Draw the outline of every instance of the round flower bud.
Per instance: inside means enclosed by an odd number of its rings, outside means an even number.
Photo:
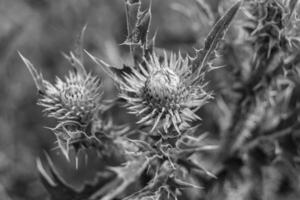
[[[72,120],[84,125],[89,123],[96,111],[101,93],[100,81],[96,78],[91,76],[90,74],[85,76],[71,72],[67,78],[63,81],[57,77],[56,83],[53,85],[49,83],[46,84],[46,89],[45,93],[39,101],[38,104],[45,107],[44,112],[50,117],[58,119],[59,121]]]
[[[124,76],[124,80],[121,84],[121,96],[127,101],[127,105],[130,111],[140,117],[140,120],[136,123],[153,126],[149,132],[162,128],[163,128],[165,136],[174,136],[173,131],[169,128],[174,127],[178,136],[184,128],[185,129],[189,127],[188,121],[189,122],[200,118],[194,113],[211,97],[204,89],[206,83],[203,83],[202,74],[197,77],[190,73],[189,57],[183,58],[174,54],[173,54],[168,58],[165,52],[161,63],[159,58],[154,53],[149,60],[145,60],[145,65],[139,65],[139,69],[133,69],[131,74],[127,74]]]

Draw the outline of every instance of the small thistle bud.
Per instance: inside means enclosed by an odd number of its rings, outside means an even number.
[[[57,79],[55,84],[53,85],[49,83],[46,84],[46,89],[45,93],[39,101],[38,104],[45,107],[44,112],[50,117],[55,118],[59,120],[74,120],[82,124],[88,124],[91,120],[97,109],[99,99],[101,95],[100,85],[100,81],[95,77],[90,74],[83,76],[74,72],[70,72],[64,81],[58,78]]]
[[[182,130],[188,126],[188,122],[195,120],[200,118],[195,113],[211,96],[204,90],[205,84],[201,78],[202,74],[196,77],[190,73],[191,65],[190,67],[189,57],[183,58],[172,53],[169,59],[166,53],[164,53],[163,62],[154,54],[150,57],[149,61],[145,60],[146,66],[139,65],[139,70],[133,69],[132,74],[127,74],[124,79],[126,80],[121,84],[122,95],[121,96],[128,101],[128,107],[131,112],[142,117],[138,122],[139,123],[152,126],[151,133],[157,128],[162,127],[166,133],[171,132],[167,130],[172,126],[180,134]]]
[[[57,136],[59,145],[66,157],[68,158],[69,144],[73,141],[79,141],[89,135],[86,131],[88,126],[97,112],[100,98],[101,96],[101,85],[99,80],[97,77],[93,77],[91,74],[83,75],[79,73],[70,72],[64,81],[58,78],[56,79],[56,83],[53,85],[47,82],[45,88],[46,88],[45,93],[40,100],[39,98],[38,104],[44,107],[44,111],[48,116],[57,119],[59,123],[55,128],[51,129]]]
[[[78,67],[74,69],[80,69],[82,70],[70,71],[64,80],[57,78],[55,84],[53,84],[43,79],[42,74],[36,70],[29,60],[28,60],[20,54],[22,59],[31,73],[36,84],[38,90],[42,97],[38,101],[38,105],[44,107],[43,112],[49,117],[57,119],[58,123],[56,127],[50,128],[56,136],[58,141],[58,144],[65,156],[68,158],[69,144],[74,142],[83,140],[92,133],[87,133],[88,128],[98,110],[99,102],[102,93],[101,90],[101,82],[97,77],[87,74],[81,63],[78,59],[75,60]],[[76,58],[71,54],[73,60]]]

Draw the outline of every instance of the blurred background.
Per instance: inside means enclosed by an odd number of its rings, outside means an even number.
[[[121,66],[122,61],[128,62],[128,49],[120,45],[125,40],[126,34],[125,9],[123,0],[65,0],[61,1],[45,0],[0,0],[0,117],[0,200],[40,200],[46,198],[46,192],[39,180],[36,167],[36,159],[43,155],[44,151],[54,154],[59,152],[53,150],[55,139],[54,135],[46,127],[51,127],[54,123],[42,115],[41,108],[36,106],[37,92],[32,78],[17,53],[18,50],[33,63],[43,74],[47,80],[53,81],[56,76],[62,77],[70,67],[66,59],[62,56],[63,52],[67,53],[73,49],[75,38],[86,23],[87,27],[83,47],[93,54],[116,66]],[[153,16],[150,36],[157,32],[156,47],[177,51],[190,52],[195,47],[200,47],[204,36],[208,33],[212,21],[202,15],[193,0],[152,0],[152,12]],[[80,184],[82,180],[93,178],[93,170],[89,169],[89,173],[85,173],[87,166],[80,167],[77,171],[74,165],[66,165],[66,159],[59,155],[54,159],[59,160],[60,167],[67,179],[76,186]],[[103,78],[105,89],[105,96],[109,98],[114,92],[112,82],[102,74],[101,70],[94,65],[86,56],[86,68]],[[210,5],[216,17],[220,11],[216,8],[222,1],[216,0],[208,0]],[[150,1],[144,0],[142,5],[146,8]]]

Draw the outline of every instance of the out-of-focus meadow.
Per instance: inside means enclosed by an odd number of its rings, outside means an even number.
[[[21,199],[40,200],[46,198],[46,192],[39,180],[36,167],[36,158],[43,155],[43,151],[55,153],[52,149],[56,146],[54,136],[45,126],[51,127],[54,123],[42,115],[40,107],[36,106],[37,92],[32,78],[17,53],[18,50],[31,61],[44,75],[46,79],[53,81],[56,75],[61,77],[70,67],[67,61],[61,54],[72,50],[76,37],[86,23],[87,27],[84,42],[84,48],[114,65],[120,66],[123,61],[128,61],[128,49],[121,45],[126,36],[126,28],[124,2],[120,0],[65,0],[61,1],[45,0],[0,0],[0,97],[0,200]],[[151,36],[157,32],[156,46],[174,50],[191,51],[193,45],[201,44],[203,38],[207,33],[211,24],[207,21],[199,21],[198,11],[193,0],[152,0],[152,12],[153,16],[151,28]],[[92,178],[93,172],[90,167],[87,174],[85,165],[76,170],[73,164],[60,168],[68,179],[76,185],[82,182],[81,176]],[[114,91],[113,83],[85,56],[87,69],[103,77],[105,96],[110,96]],[[210,1],[213,9],[219,1]],[[61,157],[62,166],[67,162]],[[144,1],[146,5],[150,1]],[[216,8],[213,12],[219,12]]]

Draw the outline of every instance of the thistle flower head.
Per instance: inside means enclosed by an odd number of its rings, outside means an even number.
[[[145,65],[140,64],[138,69],[133,69],[132,74],[126,74],[123,82],[121,85],[122,94],[121,95],[127,102],[128,107],[131,112],[142,117],[138,123],[152,126],[151,132],[159,127],[163,127],[166,133],[171,126],[174,127],[177,133],[181,133],[181,130],[188,125],[189,122],[200,118],[194,112],[199,108],[211,97],[204,89],[205,85],[201,77],[201,74],[197,77],[191,73],[189,58],[187,57],[183,58],[182,56],[172,53],[168,59],[166,51],[160,60],[156,54],[152,54],[149,60],[145,60]]]
[[[55,85],[45,82],[45,91],[40,100],[39,98],[38,104],[44,107],[44,111],[48,117],[52,117],[58,120],[58,125],[51,129],[56,135],[58,139],[58,143],[64,154],[68,157],[69,144],[75,141],[84,141],[86,137],[91,134],[86,132],[88,126],[97,112],[100,98],[101,96],[101,85],[99,79],[89,74],[84,75],[80,73],[71,72],[65,77],[65,81],[57,77]]]
[[[100,97],[101,97],[101,82],[97,77],[87,74],[81,62],[71,54],[70,59],[75,62],[75,71],[70,71],[68,75],[63,79],[57,78],[55,83],[52,84],[44,79],[41,73],[38,72],[29,60],[24,57],[20,54],[21,59],[23,60],[31,74],[38,90],[42,97],[38,100],[38,104],[44,107],[44,112],[49,117],[55,118],[58,122],[57,126],[53,128],[50,128],[56,136],[58,144],[64,154],[68,159],[69,144],[78,141],[83,141],[87,137],[89,138],[91,133],[87,131],[92,121],[98,110]]]
[[[56,83],[53,85],[46,81],[45,88],[45,93],[39,101],[38,104],[45,107],[44,112],[50,117],[56,118],[61,121],[64,120],[74,120],[82,124],[88,124],[97,110],[98,102],[101,95],[101,86],[99,79],[89,74],[85,76],[74,72],[70,72],[67,77],[63,80],[59,78],[56,79]]]

